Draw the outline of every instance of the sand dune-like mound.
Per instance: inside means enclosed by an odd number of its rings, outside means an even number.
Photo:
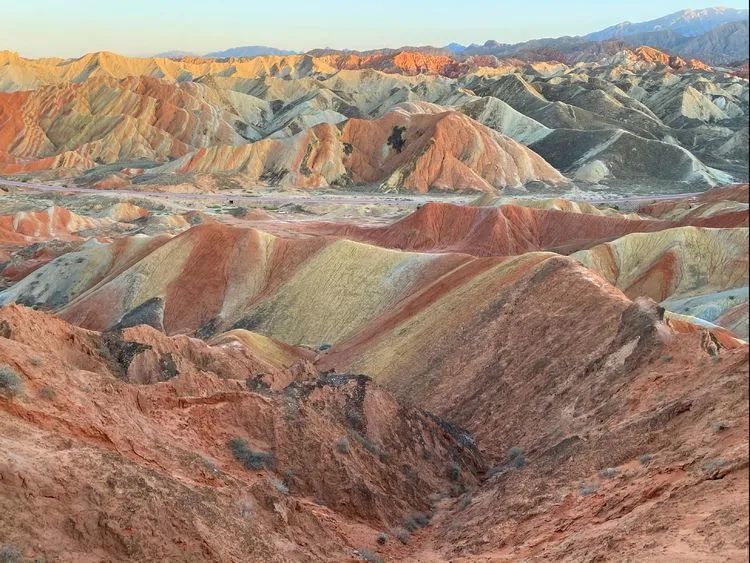
[[[632,234],[575,255],[575,257],[594,269],[615,285],[622,288],[629,296],[645,295],[659,301],[674,295],[681,296],[700,288],[707,290],[722,290],[747,284],[747,258],[748,228],[726,229],[711,229],[691,227],[682,227],[652,233]]]
[[[712,185],[731,181],[731,176],[708,168],[687,150],[675,144],[643,138],[623,130],[612,130],[583,132],[574,130],[558,129],[532,145],[532,149],[544,156],[554,167],[571,174],[580,181],[594,183],[609,179],[619,179],[630,178],[634,180],[678,181]],[[628,157],[632,154],[639,155],[634,160]],[[663,162],[670,162],[670,166],[664,167]]]
[[[75,214],[66,208],[54,206],[42,211],[24,211],[9,215],[0,215],[0,240],[4,243],[18,243],[35,240],[46,240],[54,238],[60,240],[67,240],[79,238],[75,233],[86,230],[101,228],[112,224],[117,218],[96,218]]]
[[[749,188],[746,183],[732,186],[718,187],[686,199],[662,201],[642,206],[639,211],[650,216],[667,219],[690,220],[700,221],[711,217],[722,216],[724,224],[715,226],[733,227],[748,226],[747,218],[748,214]]]
[[[565,183],[565,178],[529,149],[457,112],[411,113],[407,109],[395,109],[377,120],[350,119],[340,131],[330,124],[321,124],[287,139],[268,139],[240,147],[215,147],[198,151],[157,170],[185,172],[235,172],[255,180],[265,180],[276,184],[303,187],[377,183],[385,190],[431,191],[494,191],[508,186],[519,187],[533,181],[556,185]]]
[[[346,172],[343,164],[344,148],[339,139],[339,131],[331,124],[321,124],[289,138],[267,139],[240,146],[217,146],[199,150],[155,170],[156,173],[173,172],[188,173],[227,172],[240,174],[245,178],[274,185],[296,187],[318,187],[345,182]]]
[[[682,227],[653,233],[633,234],[572,255],[631,297],[646,296],[663,303],[667,308],[715,322],[729,310],[747,301],[748,273],[748,228],[712,229],[692,227]],[[738,333],[747,336],[747,317],[744,317],[744,327]],[[742,325],[735,317],[732,326]]]
[[[668,229],[673,223],[507,206],[484,208],[431,204],[387,227],[356,227],[333,223],[311,223],[305,229],[315,236],[285,238],[252,229],[237,228],[215,223],[195,227],[176,237],[132,237],[107,244],[88,242],[76,252],[56,258],[0,295],[4,303],[13,301],[60,310],[63,317],[79,325],[98,330],[144,323],[170,333],[195,333],[207,337],[236,327],[262,333],[290,344],[316,347],[348,339],[391,309],[400,310],[404,302],[432,286],[444,284],[453,277],[462,286],[505,258],[479,259],[469,256],[515,256],[547,249],[568,253],[595,247],[575,256],[632,296],[645,295],[662,302],[669,297],[680,298],[742,286],[742,270],[747,261],[745,229]],[[671,288],[669,279],[643,281],[631,287],[617,271],[641,280],[640,267],[648,262],[618,263],[616,257],[623,253],[608,248],[640,249],[647,243],[659,265],[673,254],[674,233],[703,233],[677,263],[690,272],[706,248],[732,247],[730,262],[706,262],[692,281],[674,270],[669,278],[681,281],[684,291]],[[332,295],[339,295],[334,311]],[[655,291],[637,289],[644,284]],[[610,245],[594,246],[615,239]]]
[[[343,222],[285,222],[274,229],[274,218],[248,221],[278,234],[248,228],[239,228],[215,222],[194,227],[175,237],[142,235],[118,238],[112,242],[91,240],[62,256],[51,255],[33,266],[37,269],[0,294],[3,303],[16,302],[57,310],[72,323],[97,330],[145,323],[171,334],[188,333],[208,337],[232,329],[244,329],[270,336],[289,344],[316,347],[346,340],[392,309],[398,311],[405,302],[429,288],[453,282],[462,285],[510,257],[547,250],[574,256],[633,298],[644,295],[662,303],[668,299],[680,300],[747,286],[747,228],[680,227],[680,222],[519,206],[480,207],[430,203],[394,223],[381,226],[364,226]],[[701,307],[692,311],[695,316],[712,322],[741,301],[724,300],[718,312]],[[20,255],[8,279],[20,280],[25,262]],[[723,224],[723,214],[699,219]],[[136,220],[141,229],[149,226],[152,217]],[[691,314],[681,303],[674,306],[675,312]],[[339,295],[334,309],[332,295]]]
[[[431,202],[392,224],[372,227],[342,223],[302,223],[297,229],[307,232],[343,236],[389,248],[416,251],[461,252],[478,256],[500,256],[515,255],[533,251],[546,250],[567,254],[635,232],[653,232],[685,224],[720,227],[729,222],[723,214],[708,217],[686,218],[681,222],[652,219],[648,217],[625,215],[612,210],[606,213],[586,204],[573,204],[566,200],[541,200],[512,204],[504,204],[494,207],[480,207]],[[732,216],[732,222],[747,222],[746,211],[743,218]]]
[[[101,188],[116,189],[132,178],[121,171],[170,162],[161,172],[237,174],[254,183],[299,187],[378,183],[390,188],[486,191],[505,185],[516,186],[535,179],[559,182],[537,157],[476,124],[526,145],[569,178],[586,183],[644,182],[651,176],[666,184],[687,183],[706,186],[746,179],[741,165],[746,161],[747,81],[729,74],[704,68],[645,47],[570,65],[545,61],[528,63],[482,55],[458,61],[443,53],[413,50],[358,53],[322,52],[314,54],[230,59],[129,58],[109,53],[93,53],[77,59],[26,59],[6,52],[0,65],[0,174],[78,176],[88,170],[115,164],[100,178]],[[331,159],[331,169],[318,170],[306,163],[307,144],[292,137],[321,137],[326,125],[332,133],[351,130],[364,139],[359,148],[355,138],[342,141],[357,153],[349,164],[332,149],[325,149],[323,160]],[[409,141],[402,151],[392,155],[384,141]],[[412,116],[392,124],[394,109]],[[186,159],[192,164],[182,170],[172,162]],[[404,127],[403,140],[393,128]],[[674,165],[658,166],[667,159]]]
[[[555,185],[565,182],[563,177],[540,157],[511,139],[503,136],[459,113],[415,114],[395,110],[376,121],[349,120],[342,133],[342,141],[352,147],[347,162],[354,181],[365,182],[381,181],[386,188],[406,187],[421,192],[436,188],[443,190],[459,190],[472,189],[483,191],[510,186],[521,186],[531,181],[538,181]]]
[[[106,329],[136,311],[157,320],[148,324],[163,326],[167,333],[194,332],[207,335],[234,327],[258,331],[291,344],[303,344],[314,347],[335,341],[360,328],[373,317],[415,291],[424,283],[429,283],[467,260],[465,256],[429,256],[402,253],[347,241],[328,240],[320,237],[312,239],[281,239],[250,229],[239,229],[218,225],[206,225],[195,228],[173,239],[132,265],[122,274],[83,293],[61,312],[64,317],[82,326]],[[339,314],[330,314],[333,295],[340,295]],[[290,309],[300,309],[295,317],[286,313]],[[325,289],[327,297],[313,295]]]
[[[151,78],[137,77],[117,81],[109,78],[90,79],[82,83],[0,95],[0,147],[14,160],[3,167],[5,173],[19,172],[25,168],[46,167],[52,155],[72,153],[92,165],[127,159],[145,159],[157,161],[182,156],[195,147],[217,144],[238,144],[245,141],[234,128],[235,122],[243,118],[242,107],[234,107],[227,95],[193,82],[170,84]],[[56,167],[69,167],[65,160],[51,162]]]

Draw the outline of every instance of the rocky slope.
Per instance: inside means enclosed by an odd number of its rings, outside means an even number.
[[[568,258],[532,258],[506,266],[503,276],[484,276],[482,284],[492,299],[479,304],[454,291],[449,308],[418,312],[398,334],[343,347],[318,361],[319,365],[359,363],[396,394],[463,422],[473,434],[396,401],[365,377],[317,373],[309,363],[275,368],[263,349],[245,345],[210,345],[184,336],[168,337],[146,325],[107,333],[90,332],[16,305],[0,309],[0,361],[4,365],[0,403],[3,449],[11,455],[0,465],[5,552],[31,558],[75,559],[87,554],[114,560],[166,558],[297,560],[365,559],[508,560],[533,557],[547,559],[641,555],[675,557],[688,554],[741,561],[746,547],[743,518],[747,484],[747,346],[725,348],[704,331],[676,332],[648,302],[632,302]],[[430,324],[429,338],[421,318],[427,314],[444,322]],[[469,317],[474,321],[455,331]]]
[[[431,203],[388,225],[362,226],[346,221],[275,221],[266,217],[232,220],[232,226],[212,221],[192,228],[173,238],[167,235],[111,238],[88,242],[49,262],[24,269],[23,252],[16,259],[8,279],[18,282],[0,294],[0,303],[16,302],[56,310],[67,320],[96,331],[142,322],[171,334],[196,333],[206,338],[237,327],[258,331],[290,344],[314,347],[341,342],[370,330],[373,324],[408,309],[435,290],[440,297],[448,286],[483,301],[479,279],[503,271],[509,260],[544,260],[546,250],[573,256],[633,298],[644,296],[662,303],[675,313],[693,315],[712,323],[724,324],[745,336],[747,319],[741,308],[747,304],[747,211],[718,206],[701,214],[668,220],[645,216],[595,213],[556,204],[566,210],[508,204],[497,207],[468,207]],[[716,190],[713,199],[743,198],[744,187]],[[690,308],[686,300],[702,299],[702,306]],[[728,325],[719,319],[736,307],[741,307],[728,316]]]
[[[482,465],[479,454],[460,429],[417,410],[400,406],[363,376],[318,375],[309,364],[299,363],[289,370],[275,370],[251,348],[213,347],[187,337],[169,338],[146,326],[107,334],[88,332],[29,309],[11,307],[0,310],[0,355],[3,377],[0,389],[0,421],[5,458],[0,466],[4,554],[14,548],[20,555],[57,561],[84,558],[127,559],[261,559],[271,561],[351,558],[358,548],[373,547],[378,533],[399,527],[403,521],[429,519],[429,495],[448,488],[451,482],[473,484]],[[449,476],[448,468],[456,465],[456,475]]]
[[[747,186],[730,186],[687,199],[643,205],[637,214],[557,199],[497,205],[490,194],[471,207],[430,203],[401,218],[313,219],[309,211],[220,209],[186,212],[178,200],[118,200],[115,194],[99,196],[5,194],[0,200],[2,232],[10,257],[1,270],[9,287],[0,294],[0,442],[6,455],[0,463],[2,556],[59,560],[173,559],[303,561],[358,560],[555,560],[656,558],[742,560],[746,550],[748,345],[737,337],[747,328]]]

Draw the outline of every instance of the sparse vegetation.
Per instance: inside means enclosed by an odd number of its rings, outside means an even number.
[[[431,515],[423,513],[413,513],[404,518],[402,523],[402,527],[410,532],[413,532],[428,525],[431,520]]]
[[[461,470],[458,464],[452,462],[448,465],[447,472],[448,476],[451,481],[456,481],[460,478]]]
[[[579,491],[582,496],[587,496],[592,494],[598,490],[599,486],[595,483],[587,484],[582,482],[579,486]]]
[[[418,476],[416,471],[411,467],[407,465],[403,466],[403,471],[404,475],[408,481],[412,482],[412,483],[416,481]]]
[[[729,463],[724,458],[718,457],[710,459],[703,463],[701,469],[708,479],[716,479],[720,478],[721,474],[720,469]]]
[[[652,461],[653,457],[651,454],[643,454],[638,458],[641,465],[647,465]]]
[[[274,457],[272,453],[260,451],[254,451],[248,448],[246,441],[238,437],[234,437],[227,443],[234,457],[239,461],[248,469],[258,470],[268,468],[272,468],[274,464]]]
[[[295,473],[292,468],[288,468],[284,470],[284,475],[282,483],[286,487],[288,491],[291,491],[294,486],[295,482]]]
[[[410,538],[410,532],[403,528],[397,528],[392,531],[392,535],[398,539],[402,544],[407,544]]]
[[[55,389],[49,386],[43,386],[39,391],[39,396],[43,399],[48,400],[52,400],[56,397],[56,393]]]
[[[519,469],[523,468],[526,462],[525,458],[523,455],[523,450],[519,447],[516,446],[509,449],[507,455],[508,460],[508,464],[515,469]]]
[[[6,396],[11,398],[18,395],[23,392],[23,387],[21,379],[15,370],[6,365],[0,365],[0,392]]]
[[[458,503],[458,508],[459,510],[463,510],[470,506],[473,500],[471,493],[465,493],[460,499]]]
[[[660,361],[663,363],[670,363],[673,359],[673,357],[669,355],[664,355],[660,356]]]
[[[383,563],[384,559],[381,557],[364,548],[359,548],[357,551],[361,558],[369,563]]]
[[[729,424],[727,422],[723,421],[714,421],[711,426],[714,432],[720,432],[728,428],[729,428]]]
[[[376,538],[376,541],[379,545],[383,545],[387,543],[389,536],[385,533],[379,533]]]
[[[497,475],[501,475],[507,472],[510,469],[505,465],[500,465],[498,466],[494,466],[488,469],[485,474],[487,479],[491,478]]]
[[[337,451],[342,454],[348,454],[350,450],[350,445],[348,439],[344,438],[339,438],[336,442],[335,446]]]
[[[5,545],[0,548],[0,563],[21,563],[22,559],[21,555],[19,551],[15,546],[11,545]]]
[[[253,513],[252,506],[248,503],[241,503],[239,511],[240,517],[245,518],[249,518],[251,517]]]
[[[278,492],[284,495],[288,495],[290,491],[287,485],[283,482],[273,477],[269,477],[268,480],[274,487]]]
[[[613,478],[619,474],[619,470],[617,468],[609,467],[607,468],[601,469],[599,472],[599,476],[604,479],[609,479]]]
[[[250,391],[266,396],[271,394],[270,386],[262,379],[262,375],[257,375],[253,376],[249,376],[246,380],[246,386]]]
[[[352,437],[358,442],[369,452],[374,455],[378,456],[379,458],[384,455],[380,448],[375,443],[359,433],[355,431],[352,431]],[[382,459],[380,461],[388,461]]]

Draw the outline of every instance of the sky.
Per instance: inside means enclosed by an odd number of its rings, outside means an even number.
[[[410,45],[442,46],[451,42],[482,43],[489,39],[510,43],[536,38],[586,34],[626,20],[635,22],[649,20],[686,8],[703,8],[717,5],[716,1],[678,0],[583,1],[578,0],[263,0],[89,0],[0,0],[0,50],[16,51],[27,57],[76,57],[89,52],[106,50],[126,55],[148,55],[171,50],[182,50],[200,54],[242,45],[262,45],[301,51],[322,47],[359,50]],[[747,0],[724,0],[721,5],[732,8],[747,8]]]

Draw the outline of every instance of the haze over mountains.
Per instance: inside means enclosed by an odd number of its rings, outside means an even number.
[[[207,58],[249,57],[272,55],[288,55],[297,54],[297,52],[293,51],[257,45],[237,47],[224,50],[207,53],[203,56]],[[172,58],[195,57],[201,56],[195,53],[184,51],[169,51],[152,55],[155,57]]]
[[[697,10],[683,10],[652,20],[638,23],[624,22],[578,37],[569,37],[538,39],[514,44],[500,43],[491,39],[483,44],[462,45],[458,43],[451,43],[441,48],[427,47],[401,47],[408,50],[430,50],[458,56],[485,54],[503,57],[516,56],[526,57],[533,56],[533,49],[559,49],[562,53],[575,47],[580,49],[595,42],[610,42],[614,39],[633,48],[643,45],[666,50],[684,58],[698,58],[710,64],[729,64],[743,61],[748,58],[748,34],[747,27],[750,11],[717,7]],[[269,55],[290,55],[298,52],[271,47],[254,45],[211,52],[202,56],[210,58],[245,57]],[[157,57],[178,58],[184,56],[201,56],[186,51],[173,51],[153,55]]]
[[[381,191],[459,191],[488,192],[534,185],[547,189],[565,189],[577,184],[608,187],[650,185],[655,189],[681,191],[747,179],[747,82],[741,69],[713,68],[697,59],[685,59],[648,47],[631,48],[621,42],[584,42],[568,37],[564,48],[543,47],[544,40],[518,50],[483,45],[481,51],[507,51],[505,58],[490,54],[451,56],[435,50],[383,50],[365,53],[318,50],[302,55],[279,55],[242,58],[133,58],[98,52],[76,59],[25,59],[10,51],[0,54],[0,173],[21,177],[76,178],[87,185],[115,186],[194,182],[203,174],[237,178],[250,185],[301,188],[366,186]],[[687,20],[708,25],[701,14]],[[723,42],[733,39],[714,29]],[[674,165],[660,166],[666,158]]]

